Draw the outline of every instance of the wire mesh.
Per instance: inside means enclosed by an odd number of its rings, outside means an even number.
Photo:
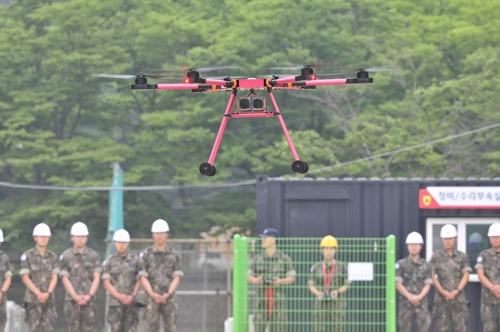
[[[269,258],[262,246],[262,240],[258,238],[241,239],[246,247],[246,258],[244,262],[235,254],[235,272],[234,286],[235,298],[245,283],[248,287],[246,299],[241,295],[248,306],[248,326],[243,327],[236,322],[236,318],[241,319],[239,304],[234,304],[235,332],[249,331],[264,332],[288,331],[292,332],[313,331],[362,331],[392,331],[392,324],[388,324],[388,318],[393,316],[394,305],[388,306],[393,299],[388,300],[388,296],[393,297],[393,292],[386,292],[388,279],[387,273],[392,274],[394,263],[388,269],[387,248],[387,238],[338,238],[338,249],[335,254],[335,263],[329,265],[319,247],[321,238],[276,238],[276,253]],[[295,274],[294,282],[287,285],[278,285],[266,283],[266,278],[270,282],[276,277],[282,279]],[[247,273],[256,277],[263,276],[263,284],[247,283]],[[326,295],[316,297],[310,286]],[[333,291],[341,291],[336,297],[328,296]],[[289,257],[293,272],[286,261]],[[249,272],[243,274],[243,264]],[[235,250],[239,246],[235,237]]]

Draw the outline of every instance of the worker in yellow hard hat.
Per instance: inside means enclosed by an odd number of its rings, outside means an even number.
[[[314,331],[319,332],[325,331],[327,325],[332,325],[333,331],[338,332],[344,331],[345,312],[346,304],[344,294],[348,289],[349,284],[347,268],[346,264],[340,262],[335,259],[335,255],[338,248],[338,242],[335,237],[328,235],[321,240],[320,249],[323,255],[323,260],[312,265],[308,284],[310,292],[315,295],[317,299],[315,304],[314,323]]]

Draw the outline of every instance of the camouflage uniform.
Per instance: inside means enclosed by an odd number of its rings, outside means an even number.
[[[154,292],[162,295],[168,292],[173,279],[178,276],[182,278],[183,274],[181,270],[181,259],[179,253],[175,250],[167,246],[164,251],[158,251],[154,245],[147,248],[140,253],[141,270],[138,275],[148,278]],[[148,325],[148,331],[155,332],[159,331],[160,321],[160,317],[163,317],[164,327],[165,332],[176,332],[176,323],[178,312],[178,307],[175,294],[173,294],[168,300],[166,304],[156,304],[153,299],[149,298],[147,306],[144,312],[144,318]]]
[[[396,282],[400,282],[412,294],[419,295],[426,284],[432,284],[431,271],[431,265],[424,259],[420,257],[416,263],[409,256],[398,261],[395,266],[396,270]],[[420,305],[416,307],[406,298],[398,292],[398,316],[397,321],[398,327],[398,331],[403,332],[410,332],[413,320],[417,326],[417,331],[428,331],[431,321],[431,316],[428,307],[428,301],[427,297],[423,298]]]
[[[42,293],[47,292],[54,273],[56,276],[60,271],[59,264],[56,253],[46,249],[45,255],[41,255],[37,248],[32,248],[24,253],[21,257],[21,266],[20,275],[28,274],[30,279],[34,284]],[[55,299],[54,294],[51,294],[48,300],[44,303],[39,303],[36,295],[27,288],[24,296],[25,308],[25,319],[31,332],[44,331],[53,331],[57,320],[57,314],[55,306]]]
[[[452,301],[448,301],[436,290],[435,295],[433,312],[434,332],[448,332],[449,326],[452,326],[452,331],[457,332],[461,331],[465,332],[469,315],[465,295],[463,291]],[[464,273],[472,271],[469,259],[465,253],[454,250],[452,256],[448,254],[444,248],[433,253],[431,261],[432,269],[436,274],[439,282],[443,289],[450,292],[458,288],[461,279]]]
[[[12,277],[12,273],[10,267],[10,262],[8,256],[2,251],[0,251],[0,288],[4,282],[6,277]],[[4,331],[7,319],[6,308],[7,297],[5,293],[0,304],[0,331]]]
[[[125,257],[115,254],[108,257],[103,263],[103,267],[102,280],[109,279],[111,283],[116,289],[121,294],[133,295],[133,291],[135,287],[140,269],[140,264],[138,256],[133,254],[127,254]],[[114,297],[110,297],[108,311],[108,315],[107,319],[113,332],[132,332],[136,330],[139,320],[138,313],[138,309],[133,303],[128,306],[124,305]]]
[[[328,297],[325,299],[318,299],[315,304],[314,323],[314,331],[323,332],[328,324],[333,325],[333,332],[344,332],[344,326],[346,302],[344,298],[345,295],[339,293],[338,297],[334,299]],[[334,269],[333,277],[331,277],[332,265],[333,264],[325,262],[326,276],[327,281],[332,278],[327,291],[325,283],[325,275],[323,269],[323,262],[319,262],[313,265],[310,270],[311,273],[309,277],[308,285],[316,287],[320,292],[329,293],[333,290],[337,290],[342,287],[350,284],[348,279],[347,268],[344,263],[336,261]]]
[[[100,256],[97,252],[87,247],[86,246],[81,254],[76,248],[72,247],[63,252],[60,257],[61,265],[60,277],[64,276],[68,277],[75,291],[79,295],[84,295],[88,294],[94,277],[94,273],[102,271]],[[69,331],[73,332],[82,331],[88,332],[92,331],[95,314],[96,306],[94,299],[90,300],[87,305],[83,306],[78,305],[71,297],[68,292],[66,293],[65,302],[64,313],[69,326]]]
[[[500,300],[488,289],[483,286],[482,288],[480,313],[484,329],[485,332],[496,332],[499,324],[500,316]],[[496,285],[500,283],[500,253],[497,253],[491,248],[481,252],[477,259],[477,264],[475,265],[475,269],[484,269],[484,275],[488,278],[490,282]]]
[[[264,284],[265,285],[256,285],[257,299],[255,302],[255,311],[254,318],[255,332],[264,332],[268,323],[272,328],[272,332],[285,332],[287,323],[287,308],[284,287],[280,286],[275,287]],[[290,257],[280,251],[276,251],[273,256],[269,257],[265,252],[259,254],[255,256],[253,261],[247,274],[254,276],[273,277],[284,278],[290,276],[295,276],[295,272]]]

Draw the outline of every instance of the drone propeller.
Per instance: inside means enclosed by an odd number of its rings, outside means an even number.
[[[379,67],[363,68],[359,70],[363,70],[363,69],[368,72],[378,72],[394,70],[395,69],[399,67],[397,66],[381,66]]]
[[[91,76],[99,77],[114,78],[118,78],[123,80],[127,80],[133,78],[143,77],[154,78],[166,78],[177,79],[175,78],[169,77],[169,75],[161,74],[145,74],[129,75],[125,75],[105,74],[91,74]],[[183,78],[178,78],[181,79]]]
[[[373,73],[387,71],[393,70],[397,68],[397,66],[383,66],[379,67],[361,68],[354,70],[341,71],[332,73],[316,74],[318,78],[323,78],[333,76],[337,76],[353,74],[361,71],[366,72]]]
[[[307,65],[299,65],[301,66],[297,66],[281,67],[271,67],[265,69],[274,70],[299,70],[305,67],[307,67]]]
[[[282,67],[271,67],[265,69],[274,70],[299,70],[305,68],[317,68],[324,67],[328,65],[327,63],[315,62],[314,63],[310,63],[301,65],[297,65]]]
[[[123,79],[129,79],[134,78],[137,76],[135,75],[126,75],[108,74],[91,74],[91,76],[98,77],[112,78]]]
[[[229,69],[242,68],[238,66],[221,66],[199,67],[194,67],[182,66],[181,68],[177,69],[153,69],[150,71],[154,71],[162,73],[178,73],[195,71],[200,72],[208,72],[212,71]]]
[[[249,78],[246,76],[237,76],[225,75],[227,76],[223,76],[207,77],[206,79],[222,80],[229,79],[242,79]]]
[[[273,74],[269,74],[256,76],[259,78],[272,78],[273,76],[281,78],[288,77],[293,77],[297,75],[289,74],[280,74],[277,73]]]
[[[198,68],[194,67],[195,68],[189,68],[188,71],[208,72],[212,71],[229,69],[233,69],[240,68],[239,66],[213,66],[211,67],[202,67]]]

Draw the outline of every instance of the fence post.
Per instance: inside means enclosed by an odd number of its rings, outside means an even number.
[[[234,332],[247,332],[248,328],[248,295],[247,272],[247,237],[241,237],[238,234],[234,236],[234,259],[233,282],[233,306],[234,328]]]
[[[203,275],[203,291],[209,290],[208,289],[207,285],[208,281],[208,270],[207,272],[208,266],[208,251],[206,246],[204,246],[204,254]],[[202,332],[206,332],[207,310],[207,296],[203,294],[202,318]]]
[[[395,276],[396,248],[396,237],[393,235],[389,235],[386,239],[386,306],[386,332],[396,332],[396,299]]]

